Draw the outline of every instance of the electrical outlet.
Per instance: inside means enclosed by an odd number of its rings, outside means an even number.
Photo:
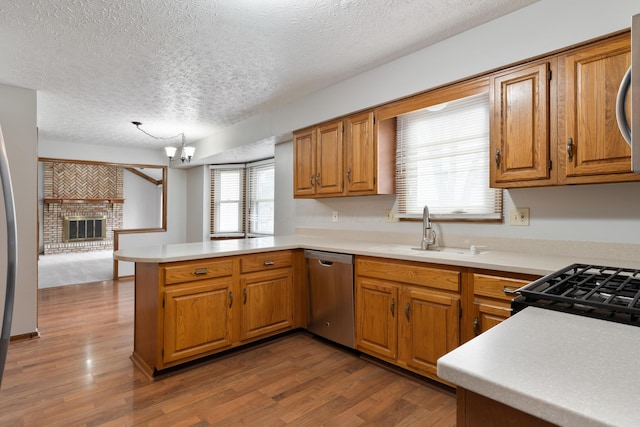
[[[398,222],[398,218],[396,217],[395,216],[395,212],[392,210],[385,210],[385,222],[389,223],[393,223]]]
[[[530,216],[530,208],[512,208],[510,211],[510,225],[515,226],[529,226]]]
[[[332,222],[338,222],[338,211],[333,211],[332,214]]]

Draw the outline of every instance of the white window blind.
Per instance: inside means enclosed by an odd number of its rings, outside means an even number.
[[[489,94],[478,94],[408,113],[397,117],[397,173],[398,217],[403,218],[422,217],[423,206],[427,205],[434,218],[449,219],[500,219],[502,215],[502,190],[489,188]]]
[[[273,235],[274,231],[274,206],[275,180],[274,159],[267,160],[244,164],[210,166],[211,172],[211,207],[210,238],[237,238]]]
[[[213,193],[213,207],[212,211],[213,219],[213,227],[212,234],[220,236],[244,235],[243,224],[244,190],[244,168],[217,168],[213,169],[212,179]]]
[[[273,159],[265,161],[247,165],[248,200],[247,213],[248,235],[251,237],[265,235],[272,235],[274,231],[274,161]]]

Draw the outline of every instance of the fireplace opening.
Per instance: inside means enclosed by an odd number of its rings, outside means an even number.
[[[107,216],[65,216],[63,226],[63,243],[83,241],[105,240],[106,236]]]

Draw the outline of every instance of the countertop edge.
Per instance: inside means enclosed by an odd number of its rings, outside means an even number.
[[[540,255],[519,252],[483,251],[477,254],[458,255],[450,252],[426,252],[412,250],[410,245],[388,244],[376,242],[313,238],[309,237],[302,238],[289,236],[201,242],[182,244],[165,245],[119,250],[114,253],[114,259],[119,261],[149,263],[164,263],[186,261],[280,250],[308,249],[375,257],[497,271],[543,276],[577,262],[612,266],[640,268],[640,261],[634,266],[630,261],[568,256]]]

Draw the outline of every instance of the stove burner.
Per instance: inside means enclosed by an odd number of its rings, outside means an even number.
[[[535,281],[519,290],[520,296],[514,300],[512,306],[515,313],[527,306],[534,306],[572,313],[630,324],[640,325],[640,270],[599,266],[584,264],[574,264]]]

